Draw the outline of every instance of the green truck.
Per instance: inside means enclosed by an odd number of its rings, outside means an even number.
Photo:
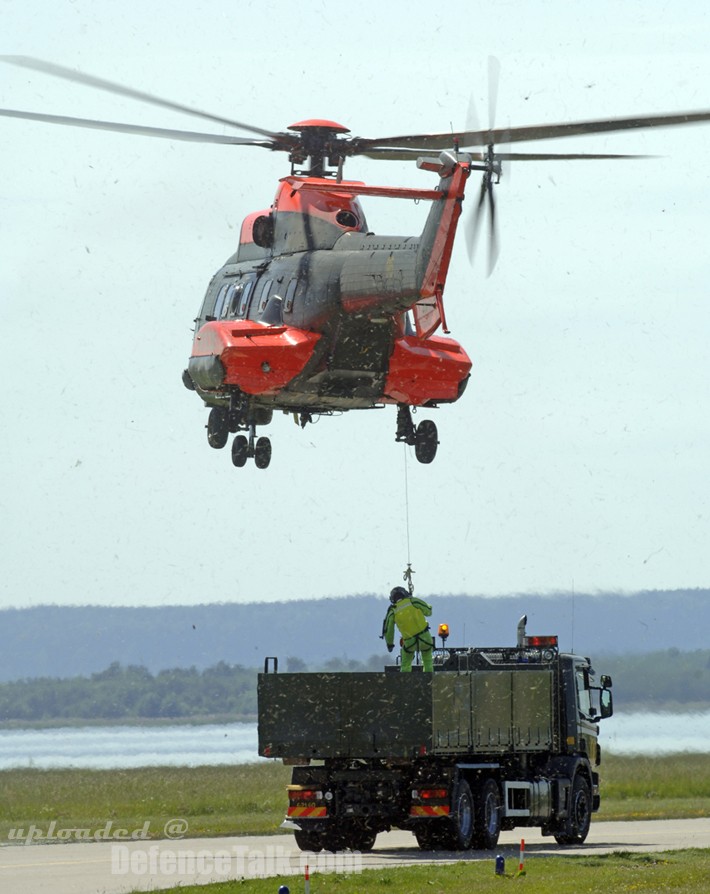
[[[258,753],[293,766],[286,817],[301,850],[371,850],[379,832],[397,828],[412,831],[421,849],[494,849],[501,830],[536,826],[563,846],[585,841],[592,814],[600,805],[598,721],[613,714],[610,676],[601,676],[596,686],[589,658],[558,652],[557,636],[527,636],[525,616],[519,621],[516,646],[436,648],[433,672],[400,673],[396,665],[379,672],[279,673],[277,658],[267,658],[258,682]]]

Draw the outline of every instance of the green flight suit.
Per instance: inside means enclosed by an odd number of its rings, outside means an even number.
[[[401,650],[401,672],[411,672],[412,662],[416,652],[420,651],[424,672],[433,672],[433,639],[426,620],[432,613],[432,607],[423,600],[410,596],[390,606],[383,623],[383,636],[388,647],[394,644],[395,626],[400,633],[403,640]]]

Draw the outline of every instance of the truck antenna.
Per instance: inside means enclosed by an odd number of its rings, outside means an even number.
[[[574,639],[575,617],[575,587],[574,578],[572,578],[572,608],[571,631],[571,651],[574,655]]]

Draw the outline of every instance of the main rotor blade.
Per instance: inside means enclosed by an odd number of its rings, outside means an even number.
[[[379,160],[411,160],[426,155],[430,150],[424,147],[413,148],[411,147],[400,147],[374,146],[362,151],[356,150],[352,152],[348,150],[347,145],[348,141],[343,140],[338,147],[344,146],[348,154],[360,155]]]
[[[553,139],[590,134],[618,132],[633,129],[686,125],[710,121],[710,111],[691,111],[681,113],[609,119],[590,120],[557,124],[514,127],[452,133],[410,135],[372,139],[354,138],[355,148],[353,154],[361,154],[374,146],[381,147],[395,146],[402,148],[412,145],[424,147],[428,150],[450,148],[457,139],[460,148],[489,145],[502,142],[517,142]]]
[[[7,55],[0,55],[0,61],[103,90],[195,116],[217,123],[236,127],[272,139],[282,136],[264,129],[202,111],[103,79],[42,60],[27,56]]]
[[[658,157],[644,154],[590,153],[512,153],[495,151],[495,158],[500,161],[534,161],[557,160],[589,160],[620,159],[644,159]],[[406,147],[373,146],[366,150],[353,153],[380,160],[412,160],[427,154],[432,149],[423,147],[414,148]],[[474,152],[473,157],[474,161],[482,160],[484,155]],[[509,131],[500,131],[506,136]]]
[[[645,159],[659,157],[650,155],[636,154],[576,153],[519,153],[501,152],[495,151],[495,158],[500,161],[534,161],[557,160],[578,160],[623,159]]]
[[[487,187],[489,206],[489,233],[488,256],[488,264],[487,275],[490,277],[495,266],[499,253],[496,213],[493,185],[492,181],[489,177]]]
[[[489,117],[489,129],[493,129],[495,125],[496,114],[497,110],[497,102],[499,90],[500,70],[501,70],[500,61],[495,56],[488,56],[488,88],[489,94],[488,99],[489,109],[488,107]]]
[[[236,145],[254,145],[272,149],[274,144],[269,140],[260,140],[222,135],[159,128],[102,121],[91,119],[85,119],[14,110],[0,109],[0,116],[17,118],[46,123],[88,128],[137,135],[204,143],[218,143]]]

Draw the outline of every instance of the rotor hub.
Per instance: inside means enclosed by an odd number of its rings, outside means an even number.
[[[324,119],[309,119],[289,126],[287,130],[299,132],[300,138],[298,142],[291,150],[289,158],[293,165],[302,164],[310,158],[310,168],[307,173],[313,176],[326,176],[326,164],[333,166],[340,166],[343,156],[338,134],[350,133],[349,129],[339,123]]]

